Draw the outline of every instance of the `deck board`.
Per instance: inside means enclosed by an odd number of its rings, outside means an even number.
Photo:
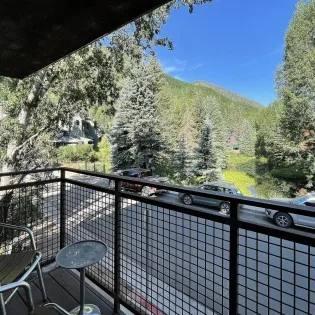
[[[79,277],[72,272],[61,268],[58,268],[44,275],[44,280],[46,288],[49,303],[50,301],[58,304],[68,311],[71,310],[79,304],[80,293],[79,284]],[[100,293],[96,292],[94,288],[86,284],[86,303],[96,304],[100,309],[102,314],[114,314],[113,310],[109,301],[102,297]],[[24,291],[20,290],[8,304],[7,307],[7,315],[28,315]],[[36,310],[34,315],[45,314],[56,314],[55,311],[50,311],[46,308],[43,307],[42,295],[39,286],[38,280],[35,280],[30,283],[32,290],[33,297]]]
[[[72,273],[67,272],[63,272],[62,269],[56,269],[49,274],[54,278],[54,280],[64,287],[63,288],[79,303],[80,301],[80,290],[79,277]],[[110,307],[108,304],[101,300],[99,296],[95,294],[94,290],[88,286],[86,289],[86,299],[85,299],[87,304],[93,304],[97,305],[100,309],[102,313],[107,314],[106,312],[108,312]]]

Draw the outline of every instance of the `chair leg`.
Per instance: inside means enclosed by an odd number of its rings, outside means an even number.
[[[41,267],[39,263],[38,262],[37,269],[37,270],[39,281],[40,286],[43,298],[43,301],[46,302],[47,300],[47,296],[45,287],[42,273]]]
[[[29,312],[30,313],[32,313],[34,310],[34,304],[32,296],[32,294],[30,286],[27,282],[22,282],[21,285],[25,291],[25,293],[27,301]]]
[[[0,293],[0,308],[2,312],[3,315],[6,315],[6,311],[5,304],[4,300],[3,295],[4,294]]]

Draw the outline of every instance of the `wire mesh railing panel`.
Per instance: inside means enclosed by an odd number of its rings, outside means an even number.
[[[95,239],[104,242],[108,247],[108,251],[104,259],[97,263],[87,268],[87,274],[99,284],[106,288],[113,293],[114,283],[114,248],[115,224],[114,215],[115,211],[114,196],[97,190],[84,187],[70,183],[66,183],[65,192],[65,203],[64,207],[65,223],[65,245],[69,245],[78,241]]]
[[[129,199],[123,199],[121,205],[121,270],[120,274],[121,278],[120,298],[141,312],[148,314],[213,314],[228,314],[229,300],[229,226],[224,224],[200,218],[186,214]]]
[[[0,222],[10,224],[28,227],[33,231],[35,238],[37,248],[42,254],[42,264],[51,261],[59,251],[60,247],[60,182],[53,182],[44,184],[31,184],[13,188],[8,187],[8,189],[0,191]],[[30,248],[31,244],[27,234],[23,232],[19,232],[4,228],[0,228],[0,235],[1,241],[0,253],[6,253],[15,252],[24,249]]]
[[[249,231],[241,229],[239,232],[238,298],[238,313],[241,314],[315,314],[315,248],[297,243],[259,233]]]

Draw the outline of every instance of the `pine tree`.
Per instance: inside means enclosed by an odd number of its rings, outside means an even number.
[[[133,118],[130,110],[131,104],[131,99],[133,95],[132,85],[132,81],[129,77],[125,81],[118,100],[116,104],[116,113],[113,122],[113,126],[110,137],[110,141],[112,146],[112,164],[113,170],[123,169],[129,167],[133,166],[134,160],[132,154],[132,145],[130,131],[130,122]]]
[[[194,172],[198,175],[202,175],[205,180],[217,180],[221,177],[220,174],[221,169],[217,162],[219,162],[218,155],[215,149],[214,137],[213,126],[210,121],[206,121],[202,127],[199,141],[198,146],[195,151],[195,161]]]
[[[183,137],[179,140],[178,145],[178,147],[174,155],[173,167],[175,180],[176,179],[182,181],[186,180],[189,175],[190,171],[190,164],[191,162],[190,155],[187,148],[187,141],[185,137]]]
[[[217,166],[220,168],[224,168],[226,164],[226,154],[228,139],[228,129],[226,124],[224,121],[222,113],[220,109],[220,105],[215,97],[208,97],[199,103],[199,110],[197,110],[197,122],[198,130],[201,130],[204,126],[205,121],[211,122],[212,130],[213,146],[216,153],[217,159]]]
[[[160,123],[158,118],[157,107],[157,94],[159,90],[161,77],[161,69],[155,60],[152,58],[148,64],[144,63],[140,64],[132,70],[133,82],[133,94],[131,110],[133,114],[134,118],[131,122],[131,133],[132,151],[136,166],[147,168],[154,168],[162,148],[163,144],[161,137]]]
[[[242,128],[242,132],[239,139],[240,152],[242,153],[250,156],[254,156],[255,154],[256,135],[256,131],[252,124],[248,120],[244,119],[243,121]]]
[[[113,152],[113,164],[115,168],[120,168],[134,166],[146,168],[153,168],[158,158],[163,146],[163,142],[161,138],[160,124],[157,111],[157,94],[159,90],[161,75],[161,71],[156,61],[152,58],[149,62],[142,61],[132,67],[129,76],[124,82],[118,102],[118,108],[114,123],[112,134]]]
[[[280,100],[284,106],[280,120],[280,134],[282,135],[285,146],[282,150],[287,164],[305,168],[308,174],[308,187],[314,186],[315,181],[314,162],[315,150],[315,141],[314,137],[315,133],[315,78],[314,74],[315,68],[315,45],[314,36],[315,14],[315,0],[304,1],[300,0],[298,3],[297,8],[286,35],[285,48],[285,57],[282,65],[277,74],[277,84]]]
[[[315,79],[314,74],[315,68],[314,64],[315,52],[314,29],[315,21],[315,0],[310,0],[306,2],[299,1],[293,20],[292,20],[286,35],[285,50],[285,56],[283,64],[278,72],[277,81],[279,94],[283,102],[284,107],[283,114],[281,118],[281,128],[283,133],[287,136],[289,140],[297,144],[303,140],[303,132],[306,130],[315,130],[315,108],[314,104],[315,94]]]

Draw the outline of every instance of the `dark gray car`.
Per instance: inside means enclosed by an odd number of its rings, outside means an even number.
[[[204,197],[186,193],[179,193],[178,195],[181,200],[187,205],[196,204],[201,204],[213,207],[219,208],[221,213],[225,214],[229,214],[230,210],[230,203],[228,202],[207,197]],[[242,195],[239,189],[235,186],[230,184],[219,182],[209,182],[193,188],[196,188],[204,191],[225,193],[229,194]]]

